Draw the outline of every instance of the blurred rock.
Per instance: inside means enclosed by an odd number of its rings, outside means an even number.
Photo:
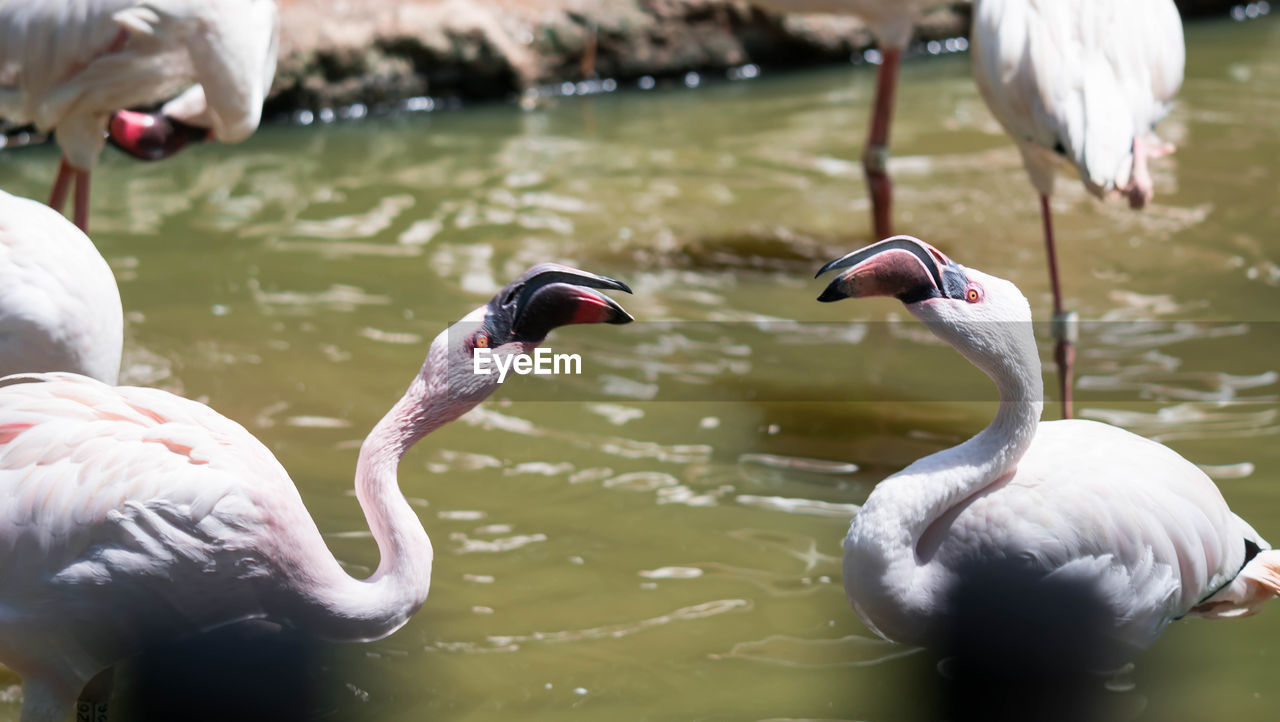
[[[828,15],[778,15],[765,12],[742,0],[280,0],[282,20],[281,58],[267,113],[363,104],[374,107],[424,95],[476,100],[513,98],[532,87],[600,77],[626,83],[644,76],[677,78],[689,72],[720,73],[749,62],[766,68],[844,62],[872,45],[872,38],[857,18]],[[927,14],[916,32],[920,41],[968,34],[970,1],[954,0]],[[1184,15],[1225,15],[1235,3],[1221,0],[1177,0]]]
[[[740,0],[406,0],[281,0],[282,29],[280,62],[267,113],[361,104],[372,106],[424,95],[470,99],[507,99],[539,85],[604,77],[623,82],[646,76],[675,78],[689,72],[720,73],[749,62],[771,68],[846,61],[872,44],[871,36],[856,18],[826,15],[779,15],[766,13]],[[968,31],[968,2],[958,2],[930,13],[919,29],[921,40],[956,36]]]

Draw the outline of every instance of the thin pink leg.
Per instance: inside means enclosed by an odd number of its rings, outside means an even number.
[[[51,193],[49,202],[49,206],[55,210],[61,213],[65,202],[69,185],[72,180],[74,169],[64,156],[60,162]]]
[[[864,171],[872,202],[873,222],[873,232],[877,238],[885,238],[892,235],[891,215],[892,197],[892,185],[887,170],[890,133],[901,54],[900,48],[883,49],[882,62],[878,71],[876,93],[869,132],[863,156]]]
[[[76,188],[75,197],[74,222],[83,232],[88,233],[89,198],[90,194],[90,171],[76,169],[75,174]]]
[[[1041,194],[1041,208],[1053,299],[1053,315],[1051,323],[1051,332],[1055,342],[1055,359],[1058,367],[1060,396],[1062,403],[1063,418],[1068,419],[1073,418],[1073,369],[1075,358],[1075,343],[1078,331],[1076,314],[1064,312],[1062,299],[1054,238],[1052,227],[1049,197]]]
[[[1127,191],[1130,207],[1134,209],[1141,209],[1153,198],[1153,182],[1149,172],[1148,159],[1150,150],[1141,137],[1135,137],[1132,146],[1133,160],[1129,187]]]

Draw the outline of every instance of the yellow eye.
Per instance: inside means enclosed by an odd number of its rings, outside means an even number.
[[[487,335],[483,334],[478,334],[475,339],[475,348],[488,348],[489,344],[489,339]]]
[[[969,287],[966,292],[966,300],[971,303],[976,303],[982,299],[982,293],[975,287]]]

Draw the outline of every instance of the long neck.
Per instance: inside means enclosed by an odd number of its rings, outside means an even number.
[[[362,444],[357,465],[355,491],[381,555],[376,571],[365,580],[353,579],[334,564],[313,576],[313,588],[305,591],[309,608],[302,622],[315,635],[338,641],[365,641],[384,637],[399,628],[420,608],[428,595],[433,555],[432,545],[418,517],[401,492],[397,480],[398,461],[422,437],[466,412],[472,405],[450,404],[442,371],[434,374],[431,356],[400,401],[378,423]]]
[[[1040,363],[1029,327],[1026,323],[1026,333],[1016,335],[1015,342],[1005,353],[983,353],[955,344],[959,350],[994,381],[1000,396],[998,411],[989,425],[967,441],[919,460],[881,485],[859,515],[870,512],[882,524],[881,531],[892,529],[899,541],[910,542],[904,552],[915,553],[917,545],[931,525],[973,495],[1012,472],[1034,438],[1043,406],[1043,389]]]

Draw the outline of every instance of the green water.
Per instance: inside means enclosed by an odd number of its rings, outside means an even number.
[[[979,430],[992,412],[990,384],[955,353],[930,338],[893,300],[816,304],[820,264],[872,240],[859,159],[874,75],[860,67],[741,81],[568,99],[529,113],[505,106],[325,126],[264,128],[240,147],[199,147],[160,165],[138,165],[111,151],[94,177],[93,237],[117,273],[127,314],[125,381],[159,386],[206,402],[261,437],[290,471],[333,551],[354,575],[369,573],[378,558],[351,486],[358,442],[414,375],[428,340],[530,264],[554,259],[627,280],[637,294],[620,300],[640,322],[627,327],[573,327],[555,332],[549,346],[584,357],[582,377],[512,379],[480,410],[425,440],[401,465],[401,486],[417,507],[437,551],[430,598],[405,628],[376,644],[327,647],[316,718],[395,720],[811,719],[892,720],[924,717],[931,678],[905,649],[874,640],[849,609],[840,584],[840,542],[854,508],[886,474]],[[1155,165],[1157,203],[1141,214],[1090,199],[1073,179],[1062,179],[1054,202],[1069,304],[1087,318],[1079,364],[1081,416],[1110,420],[1164,441],[1217,476],[1227,499],[1266,536],[1280,540],[1276,357],[1280,347],[1280,204],[1280,19],[1189,26],[1187,79],[1175,110],[1160,128],[1180,149]],[[893,135],[898,228],[937,244],[961,263],[1016,281],[1044,320],[1050,302],[1035,198],[1014,149],[981,103],[962,56],[906,63]],[[1142,719],[1274,720],[1280,713],[1280,609],[1241,621],[1174,623],[1109,703]],[[0,188],[43,198],[55,167],[54,149],[0,153]],[[12,688],[0,717],[18,717]]]

